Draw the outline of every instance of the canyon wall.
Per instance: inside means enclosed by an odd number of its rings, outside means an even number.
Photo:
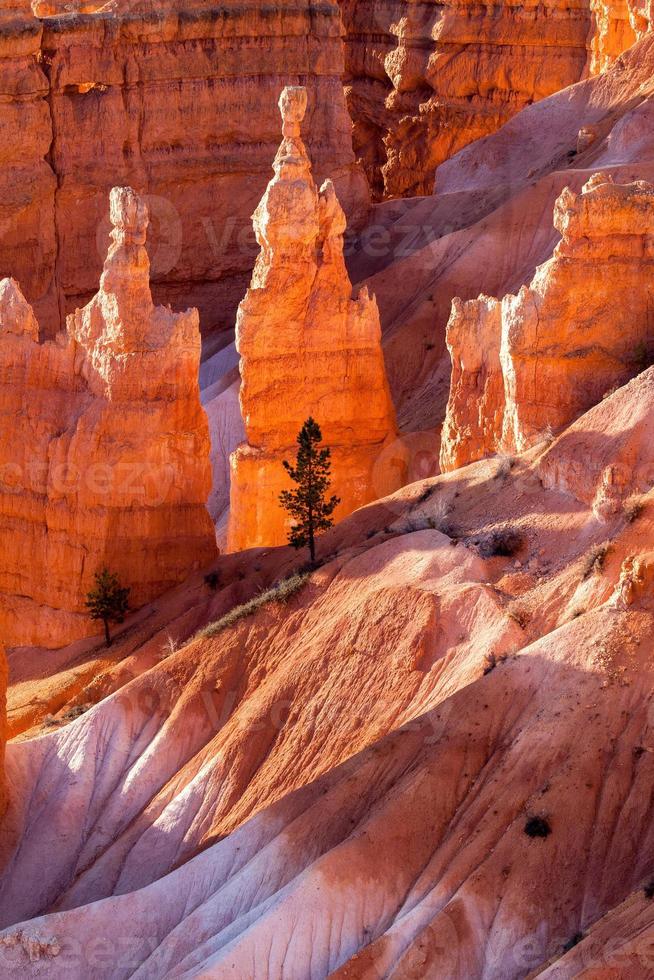
[[[272,8],[251,0],[171,0],[101,3],[55,0],[35,3],[36,18],[25,0],[0,14],[0,121],[4,138],[0,150],[0,275],[19,281],[45,332],[51,338],[64,323],[66,313],[90,300],[101,271],[110,229],[106,204],[108,191],[116,184],[129,184],[145,196],[153,220],[149,248],[155,299],[183,309],[190,304],[200,309],[203,332],[233,326],[234,312],[245,289],[257,251],[249,219],[268,181],[269,164],[278,143],[275,100],[284,84],[298,80],[307,86],[309,105],[306,133],[316,173],[333,179],[348,215],[354,220],[367,211],[367,186],[352,153],[351,127],[342,92],[343,57],[340,16],[336,2],[296,1]]]
[[[584,186],[579,196],[566,187],[555,203],[554,224],[562,237],[551,259],[538,268],[530,285],[500,300],[483,296],[465,303],[455,298],[447,328],[447,343],[452,362],[451,386],[441,450],[441,467],[448,471],[498,451],[519,452],[570,422],[650,363],[654,353],[654,309],[651,284],[654,271],[654,186],[642,181],[624,185],[614,184],[609,176],[595,174]]]
[[[592,18],[589,45],[589,74],[594,75],[603,72],[624,52],[649,31],[654,20],[654,5],[651,0],[590,0]]]
[[[438,3],[414,0],[339,0],[346,32],[346,90],[348,105],[354,124],[354,150],[361,159],[376,197],[431,194],[436,167],[468,144],[496,130],[523,107],[579,80],[584,69],[590,18],[587,0],[553,0],[537,5],[513,3],[475,5],[468,2]]]
[[[186,577],[191,569],[210,561],[216,554],[214,531],[205,504],[211,485],[208,424],[200,403],[198,385],[200,338],[197,309],[174,315],[169,308],[154,307],[149,288],[149,260],[144,246],[149,215],[143,201],[130,189],[115,188],[111,194],[112,241],[97,294],[87,307],[68,317],[67,333],[40,344],[36,318],[13,279],[0,282],[0,527],[2,543],[0,629],[7,646],[30,645],[56,647],[98,630],[85,613],[84,599],[100,566],[107,565],[131,590],[131,605],[136,608]]]
[[[394,470],[379,461],[380,453],[396,435],[395,418],[384,368],[378,308],[365,289],[354,300],[343,257],[343,234],[347,224],[332,183],[327,180],[318,194],[300,132],[307,97],[304,88],[286,88],[280,99],[284,137],[274,162],[275,173],[253,218],[260,249],[248,292],[239,307],[236,330],[241,376],[240,402],[247,440],[231,457],[231,504],[228,541],[231,550],[286,542],[289,522],[278,501],[280,491],[291,485],[281,461],[295,458],[297,433],[311,414],[321,427],[325,444],[331,448],[333,488],[341,499],[336,518],[402,485],[401,462]]]

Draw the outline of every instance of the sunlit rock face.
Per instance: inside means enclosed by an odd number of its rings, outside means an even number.
[[[15,277],[49,338],[65,325],[65,316],[92,298],[106,253],[109,226],[106,200],[113,185],[130,185],[146,197],[152,220],[149,243],[154,299],[178,309],[199,308],[203,333],[233,328],[235,312],[249,280],[257,249],[249,219],[268,182],[270,161],[278,144],[277,97],[283,85],[301,80],[308,87],[309,107],[306,130],[312,161],[321,179],[332,177],[349,219],[366,213],[367,201],[365,178],[355,163],[342,85],[343,61],[340,14],[336,0],[302,0],[276,5],[228,0],[49,0],[2,0],[0,7],[0,191],[3,197],[0,233],[0,276]]]
[[[274,162],[275,175],[253,217],[256,235],[261,248],[250,287],[238,310],[236,333],[242,381],[240,399],[247,440],[231,457],[231,507],[228,542],[231,549],[285,542],[288,522],[278,502],[279,492],[290,485],[281,461],[294,456],[296,435],[311,414],[321,426],[324,442],[332,451],[333,488],[341,498],[337,518],[401,485],[402,469],[380,462],[380,453],[396,435],[395,420],[383,363],[378,308],[365,289],[355,299],[343,259],[343,236],[347,224],[331,181],[326,181],[318,193],[300,130],[308,99],[304,88],[285,88],[280,100],[284,137]]]
[[[7,646],[35,644],[53,648],[98,630],[85,615],[84,598],[100,565],[108,565],[131,590],[131,603],[136,608],[184,578],[192,568],[211,560],[216,550],[212,525],[205,506],[211,483],[207,419],[199,401],[198,376],[200,341],[197,309],[180,314],[153,305],[149,287],[149,262],[145,247],[148,212],[142,200],[129,188],[115,188],[111,194],[112,241],[97,294],[87,306],[68,317],[67,332],[41,344],[35,316],[13,279],[0,282],[0,581],[0,629]]]
[[[598,74],[605,70],[624,52],[649,31],[654,20],[654,6],[651,0],[590,0],[590,5],[592,17],[589,47],[589,73],[593,75]]]
[[[346,95],[354,126],[354,146],[377,196],[404,196],[432,193],[435,168],[468,144],[496,130],[523,107],[579,80],[584,70],[590,17],[587,0],[547,0],[545,4],[530,5],[521,3],[477,4],[462,2],[435,3],[431,0],[339,0],[346,32]]]
[[[654,269],[654,187],[645,181],[624,185],[614,184],[608,176],[595,174],[578,195],[566,188],[555,203],[554,224],[562,237],[551,258],[538,268],[530,285],[501,300],[485,297],[465,302],[454,300],[446,335],[452,361],[452,379],[441,453],[441,466],[448,471],[498,451],[522,451],[575,419],[617,385],[623,384],[651,361],[653,341],[651,331],[652,306],[650,282]]]

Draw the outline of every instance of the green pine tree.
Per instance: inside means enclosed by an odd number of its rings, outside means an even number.
[[[85,604],[90,611],[91,618],[95,620],[102,620],[104,625],[106,645],[110,646],[112,642],[109,627],[110,622],[123,623],[129,607],[129,588],[121,586],[117,575],[104,568],[95,573],[95,588],[87,594]]]
[[[330,486],[331,454],[329,448],[319,448],[322,438],[320,426],[309,416],[297,437],[298,449],[295,467],[285,460],[283,464],[293,482],[297,484],[297,489],[283,491],[279,498],[281,505],[296,520],[289,533],[289,543],[296,548],[309,547],[311,562],[315,564],[315,536],[333,525],[331,516],[341,499],[333,495],[327,499],[327,492]]]

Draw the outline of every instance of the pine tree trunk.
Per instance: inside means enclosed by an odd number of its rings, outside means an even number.
[[[103,620],[104,623],[106,646],[111,646],[112,642],[109,627],[109,622],[107,618]]]

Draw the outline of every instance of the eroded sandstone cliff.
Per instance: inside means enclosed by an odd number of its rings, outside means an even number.
[[[275,7],[248,0],[170,0],[99,3],[39,0],[34,17],[26,0],[10,11],[3,5],[0,39],[0,190],[3,202],[0,229],[0,274],[19,281],[43,328],[52,337],[68,313],[91,298],[102,267],[108,236],[107,193],[116,184],[129,184],[146,197],[153,224],[149,247],[155,299],[185,309],[190,303],[200,308],[203,331],[233,326],[233,317],[248,280],[256,252],[249,218],[266,185],[269,165],[277,144],[276,99],[284,83],[302,80],[309,94],[307,133],[316,173],[333,179],[348,215],[362,214],[368,204],[365,180],[355,165],[341,82],[343,63],[340,17],[336,1],[291,0]]]
[[[97,294],[87,307],[69,316],[66,334],[40,344],[37,320],[13,279],[0,282],[0,523],[2,543],[0,627],[7,646],[35,644],[53,648],[96,631],[84,611],[84,599],[96,571],[105,564],[131,588],[132,606],[141,605],[186,576],[191,568],[210,560],[216,553],[213,529],[205,505],[211,484],[208,425],[200,404],[197,376],[201,348],[197,310],[179,314],[153,304],[149,287],[149,262],[145,247],[147,207],[131,189],[113,189],[111,196],[112,241]]]
[[[650,30],[654,19],[654,8],[651,0],[590,0],[592,18],[589,45],[589,74],[597,74],[605,70],[622,54]]]
[[[231,509],[229,523],[229,547],[234,549],[286,541],[288,519],[278,503],[279,492],[290,485],[281,461],[295,457],[297,435],[307,417],[314,416],[332,453],[333,487],[342,501],[335,515],[342,517],[363,504],[402,484],[402,461],[380,462],[381,452],[396,435],[394,412],[384,369],[378,308],[365,289],[354,300],[343,257],[343,234],[347,223],[330,180],[318,191],[312,177],[310,163],[299,132],[308,96],[302,87],[286,88],[280,99],[284,137],[274,162],[275,175],[254,215],[255,232],[261,248],[250,287],[237,312],[236,342],[241,359],[241,409],[248,441],[232,455]]]
[[[530,286],[500,300],[483,296],[465,303],[455,298],[447,328],[447,342],[452,361],[452,378],[441,452],[441,467],[447,471],[497,451],[520,452],[572,420],[649,363],[653,350],[651,277],[654,266],[654,187],[643,180],[627,185],[614,184],[608,176],[596,173],[584,186],[579,196],[566,187],[555,204],[554,223],[562,237],[551,259],[538,268]]]
[[[396,196],[431,193],[436,167],[469,143],[496,130],[523,107],[579,80],[585,67],[589,12],[586,0],[549,0],[544,4],[507,3],[474,5],[465,0],[443,3],[420,0],[339,0],[346,30],[346,88],[349,111],[354,121],[354,146],[377,196]]]

